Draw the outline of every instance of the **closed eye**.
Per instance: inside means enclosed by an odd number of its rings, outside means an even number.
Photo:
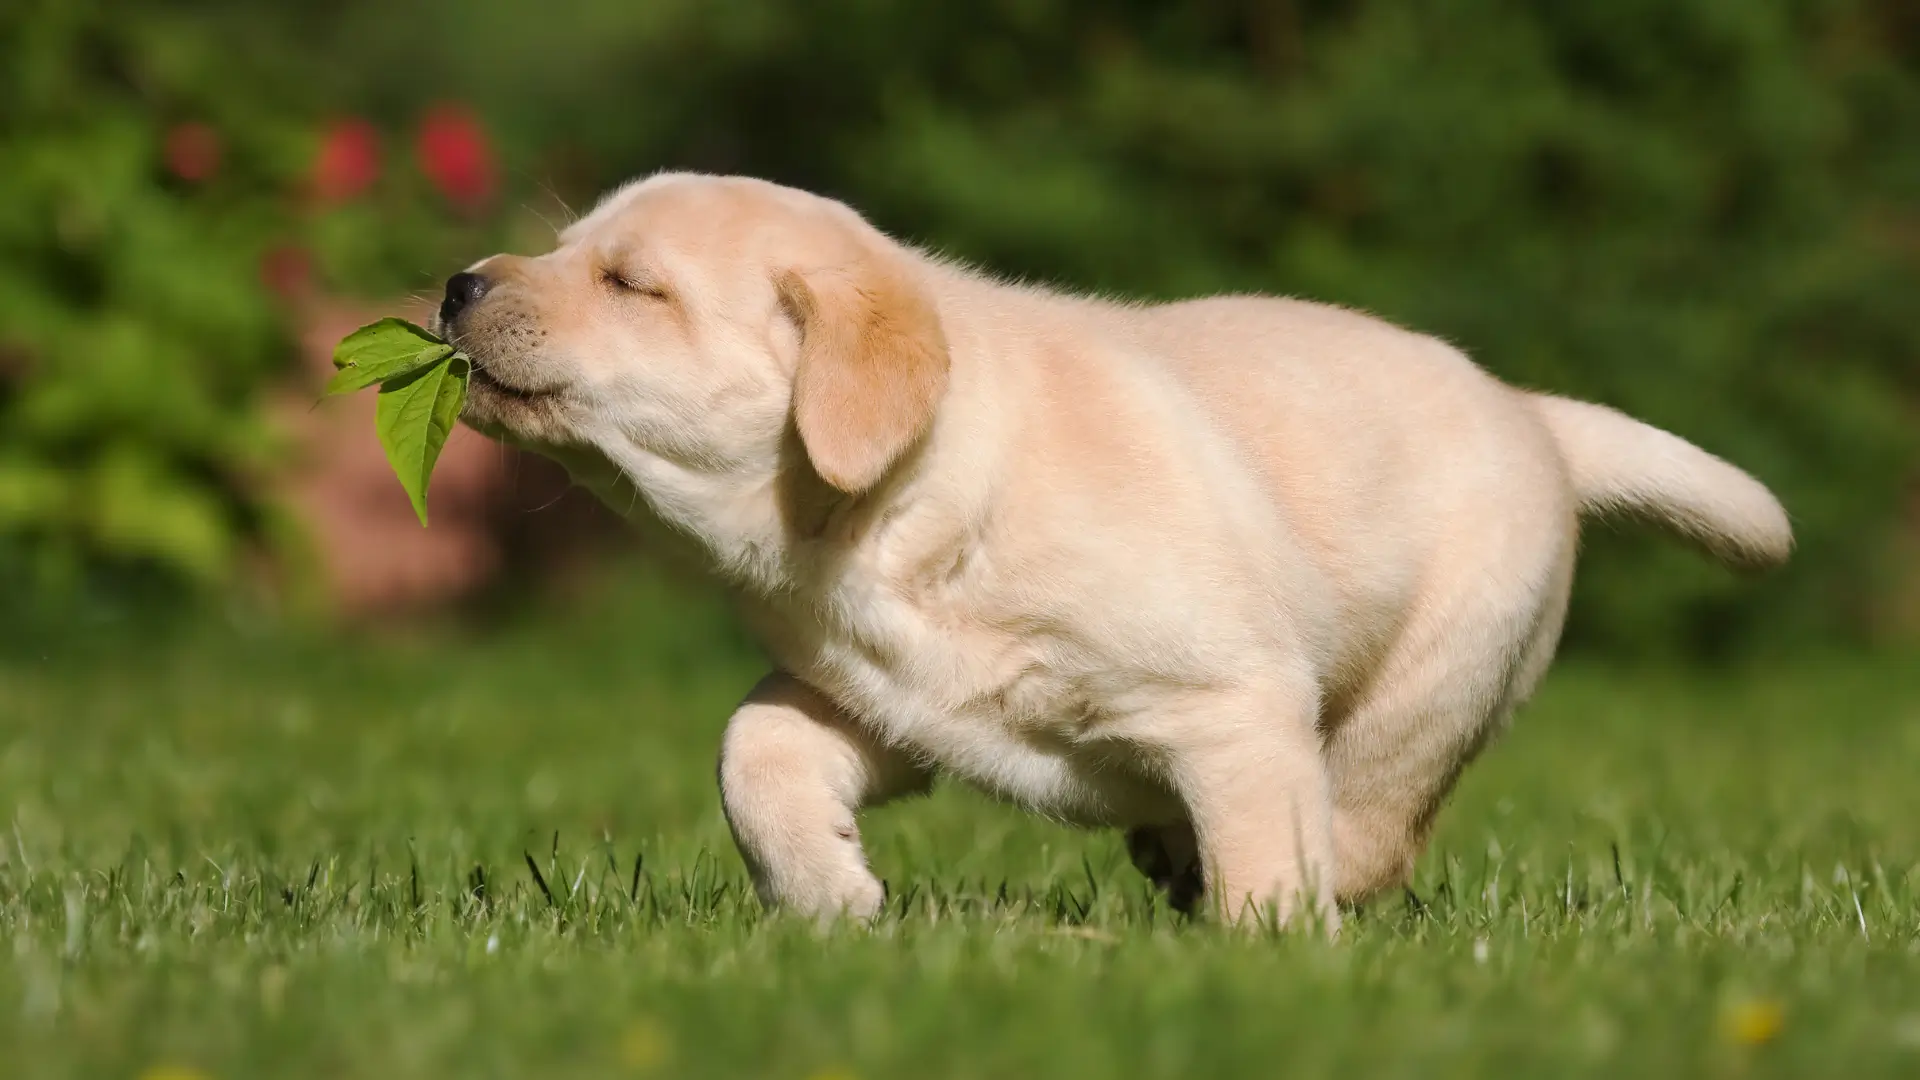
[[[636,275],[610,267],[601,271],[601,279],[605,285],[617,292],[659,300],[667,300],[671,298],[669,292],[655,279],[648,275]]]

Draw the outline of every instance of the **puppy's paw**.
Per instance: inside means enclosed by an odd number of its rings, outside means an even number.
[[[771,908],[785,914],[811,919],[823,928],[846,922],[867,922],[877,916],[884,907],[887,897],[885,884],[863,868],[856,873],[850,869],[814,880],[796,888],[794,883],[770,896],[763,891],[762,896]]]
[[[885,884],[868,872],[860,881],[849,883],[842,904],[828,918],[836,916],[864,921],[869,921],[879,915],[887,900],[887,890]]]

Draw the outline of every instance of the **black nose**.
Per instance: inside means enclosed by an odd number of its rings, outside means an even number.
[[[484,296],[491,284],[484,276],[470,272],[461,272],[450,277],[446,284],[444,298],[439,311],[440,318],[443,323],[451,323],[467,308]]]

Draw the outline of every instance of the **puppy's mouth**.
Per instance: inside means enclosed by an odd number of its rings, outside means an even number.
[[[469,427],[488,437],[522,447],[537,450],[563,441],[568,426],[564,418],[563,385],[536,389],[504,381],[493,372],[485,361],[476,357],[471,360],[466,400],[459,419]]]
[[[470,389],[479,388],[484,392],[495,394],[516,401],[528,403],[534,402],[552,395],[552,390],[530,390],[510,385],[501,381],[482,363],[476,361],[472,363],[470,371]]]

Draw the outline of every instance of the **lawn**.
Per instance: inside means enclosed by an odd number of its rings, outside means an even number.
[[[344,639],[229,626],[156,633],[115,625],[59,635],[0,663],[0,1075],[28,1077],[749,1076],[753,1077],[1288,1076],[1920,1076],[1920,665],[1893,659],[1828,659],[1704,674],[1567,664],[1465,780],[1413,889],[1351,917],[1341,941],[1239,934],[1168,913],[1128,866],[1117,837],[1064,831],[956,789],[869,815],[864,830],[893,900],[879,925],[825,934],[757,911],[719,813],[712,758],[729,706],[759,674],[749,650],[709,605],[640,579],[479,628]]]

